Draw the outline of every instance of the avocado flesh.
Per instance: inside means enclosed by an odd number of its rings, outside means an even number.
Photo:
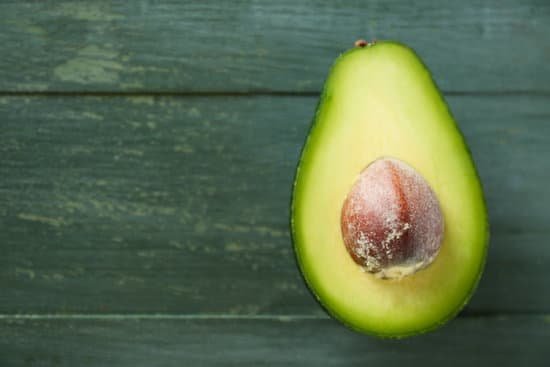
[[[355,330],[382,336],[397,337],[411,335],[435,328],[454,316],[466,303],[473,292],[482,273],[488,242],[488,222],[481,184],[465,142],[427,69],[412,50],[395,42],[379,42],[368,47],[352,49],[338,58],[327,79],[309,136],[303,149],[294,184],[291,219],[294,247],[300,269],[308,285],[321,304],[335,317]],[[380,157],[393,157],[408,163],[426,179],[438,198],[446,225],[440,253],[429,267],[399,280],[384,280],[364,271],[346,251],[340,228],[341,209],[345,198],[361,171],[370,163]]]

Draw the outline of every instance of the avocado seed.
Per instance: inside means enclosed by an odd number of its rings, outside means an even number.
[[[426,180],[412,167],[400,160],[392,158],[380,158],[371,163],[362,171],[345,199],[341,214],[341,230],[346,249],[356,263],[360,265],[367,271],[381,278],[398,279],[416,272],[432,263],[440,249],[444,232],[444,221],[438,199]]]

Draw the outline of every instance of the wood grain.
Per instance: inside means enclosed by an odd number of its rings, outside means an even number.
[[[132,366],[348,366],[363,366],[372,364],[393,366],[404,365],[441,366],[547,366],[550,355],[548,344],[550,337],[550,324],[547,316],[511,318],[467,318],[457,319],[435,333],[404,340],[380,340],[354,333],[332,320],[283,318],[265,319],[223,319],[199,320],[187,319],[41,320],[0,320],[0,364],[7,366]]]
[[[1,133],[0,138],[0,253],[0,313],[136,313],[316,314],[322,312],[305,288],[295,267],[288,229],[288,205],[294,169],[317,99],[306,97],[218,97],[214,98],[144,97],[6,97],[0,98]],[[546,192],[550,162],[550,103],[547,97],[492,97],[450,96],[449,102],[468,140],[485,186],[492,224],[492,241],[487,271],[467,312],[549,312],[550,296],[547,273],[550,256],[547,210],[550,200]]]
[[[511,0],[427,1],[411,4],[406,1],[260,1],[212,1],[159,2],[146,0],[113,3],[108,1],[80,2],[76,1],[42,2],[26,1],[0,3],[0,51],[0,91],[118,91],[175,92],[318,91],[330,65],[338,54],[350,47],[357,38],[401,40],[416,49],[430,68],[441,87],[448,91],[493,92],[525,91],[550,92],[550,2],[542,0],[515,1]]]

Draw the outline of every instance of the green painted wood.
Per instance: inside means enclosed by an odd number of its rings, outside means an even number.
[[[261,320],[247,319],[227,320],[182,320],[160,319],[132,320],[0,320],[0,363],[5,366],[157,366],[353,366],[377,365],[398,366],[408,365],[435,366],[547,366],[549,359],[550,321],[547,316],[508,318],[461,318],[433,333],[403,340],[382,340],[358,334],[349,330],[332,320],[324,319],[307,320],[288,318]]]
[[[318,91],[330,65],[338,54],[351,46],[357,38],[397,39],[410,44],[422,55],[441,87],[448,91],[550,91],[550,2],[543,0],[517,1],[513,0],[425,1],[337,1],[212,1],[158,2],[145,0],[113,3],[108,1],[81,2],[77,1],[47,2],[26,1],[0,3],[0,51],[0,91],[168,91],[185,92],[226,91]]]
[[[317,314],[321,312],[301,281],[294,262],[288,230],[288,206],[294,168],[317,99],[306,97],[218,97],[214,98],[142,97],[1,97],[0,102],[1,129],[0,134],[0,312],[95,313],[153,312],[250,314],[283,313]],[[550,202],[546,189],[550,167],[550,102],[548,97],[483,97],[451,96],[449,102],[468,139],[486,189],[492,224],[492,244],[486,274],[467,312],[548,312],[550,308],[548,273],[550,254],[547,212]]]

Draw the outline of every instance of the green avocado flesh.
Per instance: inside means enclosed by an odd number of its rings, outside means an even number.
[[[293,192],[291,222],[294,247],[300,269],[311,291],[330,314],[355,330],[381,336],[401,337],[431,330],[453,317],[466,303],[473,292],[482,273],[488,242],[488,220],[481,185],[467,146],[429,72],[413,50],[394,42],[385,41],[352,49],[339,57],[330,72],[298,165]],[[434,262],[424,269],[398,280],[379,279],[354,262],[344,246],[340,224],[342,205],[348,193],[362,170],[379,157],[393,157],[407,163],[423,176],[434,192],[440,204],[445,226],[441,249]]]

